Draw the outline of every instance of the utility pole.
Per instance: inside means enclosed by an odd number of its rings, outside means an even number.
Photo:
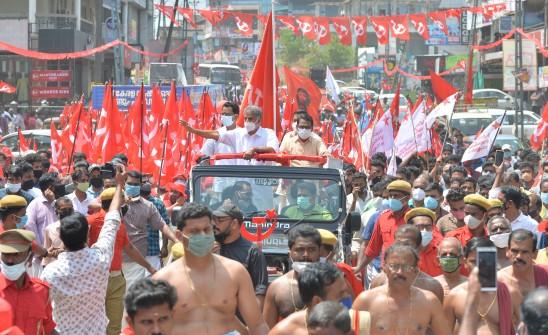
[[[524,142],[525,135],[524,137],[523,112],[523,102],[524,98],[523,91],[523,82],[520,78],[519,74],[523,67],[522,50],[522,37],[520,33],[514,34],[515,38],[515,80],[514,95],[515,99],[516,111],[516,115],[520,115],[516,119],[517,125],[521,126],[520,127],[520,134],[519,138]],[[523,4],[521,0],[516,0],[515,5],[516,6],[515,13],[515,27],[523,29]]]
[[[123,57],[123,50],[124,50],[122,46],[116,46],[114,52],[115,68],[114,73],[115,71],[115,84],[123,84],[124,80]],[[120,0],[111,0],[111,16],[113,24],[115,25],[116,37],[119,40],[121,40],[121,22],[119,14],[119,4]]]
[[[186,48],[182,50],[182,58],[181,60],[183,69],[186,73],[187,67],[187,62],[188,48]],[[182,31],[182,39],[183,41],[187,39],[188,33],[188,24],[187,20],[183,20]],[[184,8],[189,8],[189,2],[188,0],[184,0],[184,5],[183,3]]]
[[[174,24],[175,19],[176,21],[177,10],[179,2],[179,0],[175,0],[175,3],[173,9],[173,19],[170,23],[168,33],[163,53],[168,53],[170,48],[171,41]],[[167,57],[167,54],[164,58],[164,62],[167,62],[168,55]]]

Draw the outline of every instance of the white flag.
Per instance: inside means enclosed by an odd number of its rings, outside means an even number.
[[[453,110],[457,100],[458,92],[448,97],[434,108],[432,110],[426,117],[427,128],[430,129],[435,121],[437,117],[447,116],[451,114]]]
[[[392,119],[391,114],[388,109],[380,118],[372,128],[367,129],[362,137],[363,149],[366,154],[366,156],[371,157],[378,152],[383,152],[388,158],[392,153],[394,142]]]
[[[391,176],[396,177],[397,168],[398,168],[396,159],[395,150],[394,151],[390,159],[390,161],[387,170],[387,175]]]
[[[334,102],[338,104],[340,103],[339,95],[340,93],[340,89],[328,66],[327,65],[326,72],[326,80],[325,78],[326,86],[326,90],[327,92],[331,97]]]
[[[481,133],[471,144],[465,151],[461,161],[463,162],[472,160],[482,158],[488,155],[492,145],[496,137],[498,130],[502,123],[503,115],[492,122],[488,127],[484,129]]]
[[[426,108],[426,102],[421,101],[414,112],[410,115],[408,114],[401,125],[394,141],[394,146],[396,151],[396,155],[404,161],[415,153],[419,153],[428,150],[429,144],[429,134],[426,128],[426,116],[425,112]]]

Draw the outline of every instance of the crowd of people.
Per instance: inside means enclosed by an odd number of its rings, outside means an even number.
[[[535,151],[496,147],[480,164],[462,166],[460,160],[466,145],[457,131],[453,133],[439,158],[421,154],[399,164],[395,175],[387,175],[388,159],[383,153],[373,154],[367,171],[357,171],[351,163],[343,166],[347,210],[361,215],[361,229],[353,236],[351,265],[339,259],[339,235],[306,223],[295,225],[288,230],[289,271],[270,282],[266,258],[259,246],[242,237],[246,184],[238,183],[238,199],[225,201],[212,208],[198,202],[188,202],[188,183],[182,176],[159,188],[151,178],[129,168],[127,158],[122,152],[112,159],[113,172],[91,162],[81,153],[74,154],[70,175],[63,175],[52,167],[48,150],[15,158],[0,152],[4,187],[0,192],[0,332],[7,334],[163,334],[473,334],[546,334],[548,330],[548,253],[546,236],[548,217],[548,164]],[[261,165],[255,154],[279,152],[298,155],[327,156],[331,153],[316,132],[312,117],[302,110],[294,114],[292,130],[286,133],[280,143],[274,131],[261,127],[262,110],[252,105],[243,111],[244,128],[237,127],[238,106],[227,101],[221,110],[222,129],[202,130],[180,121],[189,132],[207,138],[202,150],[205,157],[221,153],[244,153],[243,158],[215,164]],[[496,291],[482,291],[477,266],[478,248],[496,247],[498,269]],[[295,210],[306,211],[318,204],[310,201],[310,186],[297,190]],[[322,167],[317,162],[291,161],[292,167]],[[495,164],[495,151],[505,151],[503,163]]]

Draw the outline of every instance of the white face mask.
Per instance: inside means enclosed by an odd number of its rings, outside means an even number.
[[[0,261],[0,271],[8,280],[13,281],[14,281],[20,278],[26,271],[26,258],[23,262],[13,265],[7,265],[3,262]]]
[[[416,201],[420,201],[424,200],[425,196],[425,192],[423,189],[419,188],[414,188],[412,191],[412,199]]]
[[[17,193],[21,188],[21,183],[14,184],[8,183],[6,183],[5,186],[7,190],[11,193]]]
[[[234,123],[233,116],[225,115],[221,115],[221,123],[222,123],[224,127],[228,127],[232,125]]]
[[[304,140],[307,140],[311,135],[311,131],[312,130],[308,129],[297,128],[297,133],[300,138]]]
[[[421,245],[424,247],[428,246],[432,240],[433,239],[433,235],[432,231],[422,230],[421,233],[422,240],[421,241]]]
[[[248,133],[252,132],[258,128],[254,122],[244,122],[244,126],[246,130]]]
[[[293,122],[292,125],[292,130],[296,132],[297,130],[297,122]]]
[[[475,229],[481,224],[481,220],[478,219],[471,215],[466,215],[464,218],[464,222],[468,227],[470,229]]]
[[[503,233],[492,235],[489,236],[489,239],[493,242],[496,247],[501,249],[509,247],[508,246],[510,232],[506,232],[508,233]]]

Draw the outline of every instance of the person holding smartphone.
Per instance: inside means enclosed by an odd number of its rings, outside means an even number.
[[[519,304],[520,300],[519,295],[515,292],[510,291],[504,283],[495,281],[495,287],[490,291],[480,291],[479,297],[478,307],[476,311],[480,319],[476,334],[490,334],[511,335],[515,334],[515,326],[520,321],[519,310]],[[463,322],[463,318],[466,308],[466,300],[469,282],[464,282],[451,290],[449,294],[444,298],[443,308],[445,315],[451,329],[458,333],[458,326]],[[495,248],[493,242],[484,237],[474,237],[468,241],[464,249],[465,265],[470,273],[479,263],[480,282],[483,283],[481,278],[482,274],[488,277],[496,277],[496,261],[490,269],[491,273],[486,273],[485,269],[480,268],[487,263],[478,259],[481,248]],[[494,257],[496,258],[496,250]]]

